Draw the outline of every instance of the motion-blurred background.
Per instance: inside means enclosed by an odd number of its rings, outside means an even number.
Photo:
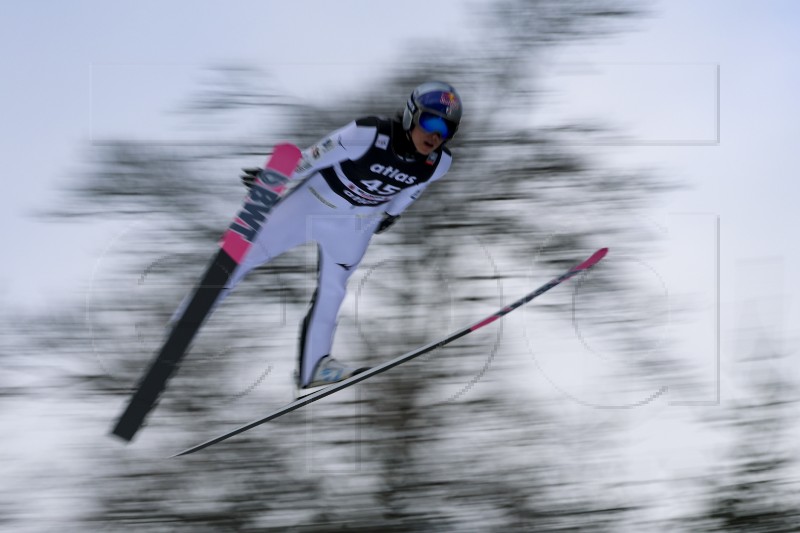
[[[0,286],[0,528],[4,531],[537,531],[797,531],[798,470],[791,444],[797,439],[796,280],[794,151],[800,6],[790,0],[535,0],[366,2],[186,1],[109,3],[77,1],[6,3],[1,20],[3,193],[0,202],[4,248]],[[290,141],[304,147],[356,117],[397,113],[415,85],[431,78],[455,84],[465,103],[465,119],[451,146],[456,163],[387,233],[375,238],[342,310],[334,357],[374,365],[479,320],[607,245],[611,254],[596,268],[476,334],[291,415],[186,458],[166,459],[170,454],[261,416],[290,400],[298,330],[316,285],[314,246],[297,248],[249,277],[207,323],[143,432],[127,447],[107,433],[164,335],[165,322],[215,252],[217,239],[244,198],[238,168],[263,164],[275,142]]]

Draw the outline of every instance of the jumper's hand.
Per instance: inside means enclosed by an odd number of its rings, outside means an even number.
[[[248,189],[252,188],[256,180],[262,169],[257,167],[251,167],[249,168],[243,168],[242,170],[243,174],[240,176],[242,182]]]
[[[396,216],[385,213],[383,218],[376,229],[374,234],[379,234],[384,232],[392,226],[399,217],[399,215]]]

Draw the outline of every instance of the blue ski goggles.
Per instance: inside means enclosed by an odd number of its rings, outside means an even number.
[[[450,139],[455,133],[457,127],[454,123],[434,114],[427,112],[420,113],[417,124],[428,133],[437,133],[444,139]]]

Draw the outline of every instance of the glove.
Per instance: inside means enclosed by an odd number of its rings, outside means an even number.
[[[250,167],[248,168],[243,168],[242,171],[243,173],[240,178],[242,182],[248,189],[252,188],[256,180],[262,169],[257,167]]]
[[[392,226],[399,217],[399,215],[391,215],[385,212],[383,218],[375,230],[375,234],[379,234],[384,232]]]

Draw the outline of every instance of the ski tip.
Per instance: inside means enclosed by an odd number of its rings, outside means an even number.
[[[142,425],[142,418],[139,419],[140,421],[133,420],[129,411],[130,407],[120,418],[110,433],[110,434],[118,438],[126,443],[130,443]]]
[[[297,164],[301,157],[301,150],[295,145],[288,143],[281,143],[274,146],[272,155],[266,165],[266,167],[282,174],[286,176],[290,176],[296,168]]]
[[[185,449],[170,456],[169,458],[174,458],[191,454],[207,446],[206,442],[202,445],[200,445]]]
[[[118,432],[115,428],[115,430],[109,433],[109,435],[114,437],[118,439],[125,444],[130,444],[133,438],[133,435],[120,432]]]
[[[598,250],[582,263],[578,268],[581,269],[585,269],[589,268],[593,266],[605,257],[609,250],[607,247],[605,247]]]

